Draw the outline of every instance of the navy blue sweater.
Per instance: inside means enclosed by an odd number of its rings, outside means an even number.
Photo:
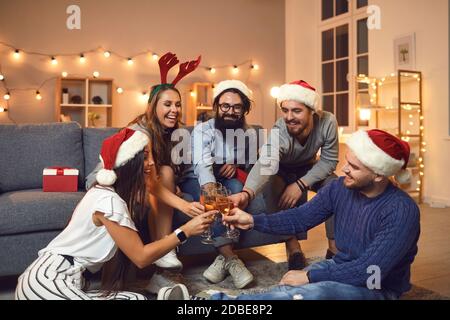
[[[343,178],[339,178],[321,189],[313,199],[300,207],[269,215],[264,214],[254,216],[254,229],[265,233],[285,235],[292,235],[300,232],[304,232],[322,223],[334,213],[335,217],[335,239],[339,252],[334,258],[336,264],[320,270],[310,270],[310,282],[333,281],[362,287],[366,287],[367,280],[374,273],[368,273],[368,267],[374,265],[379,267],[381,271],[381,285],[383,289],[389,289],[400,295],[410,289],[410,267],[417,252],[417,243],[420,231],[420,214],[418,206],[407,194],[390,183],[385,191],[375,198],[369,198],[357,191],[346,188],[343,184]]]

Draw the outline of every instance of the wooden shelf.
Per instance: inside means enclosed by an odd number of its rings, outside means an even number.
[[[423,77],[421,72],[404,70],[398,70],[396,75],[392,74],[383,78],[379,78],[364,76],[358,76],[356,79],[356,88],[360,82],[368,84],[368,88],[364,90],[356,90],[355,102],[356,108],[355,116],[356,130],[359,126],[363,127],[376,128],[387,131],[409,142],[411,147],[411,151],[417,158],[412,163],[416,165],[407,168],[415,173],[414,175],[420,183],[416,185],[419,190],[408,190],[412,185],[402,186],[405,192],[417,194],[419,203],[422,201],[423,183],[424,176],[420,174],[424,171],[420,166],[423,162],[416,162],[418,158],[424,160],[423,141],[423,108],[422,85]],[[371,110],[371,116],[365,121],[360,120],[361,110]]]
[[[64,121],[76,121],[83,127],[91,127],[95,126],[102,127],[112,127],[112,118],[114,107],[114,84],[113,79],[97,78],[80,78],[78,77],[64,78],[59,77],[57,81],[55,96],[56,94],[55,119],[57,122]],[[80,96],[82,103],[66,103],[75,96]],[[63,88],[68,92],[63,95]],[[98,99],[99,104],[92,103]],[[99,119],[93,119],[99,116]]]

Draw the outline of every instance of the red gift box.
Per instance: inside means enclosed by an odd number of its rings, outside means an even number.
[[[76,192],[78,189],[78,176],[79,172],[78,169],[71,168],[67,167],[48,167],[43,170],[43,192]]]

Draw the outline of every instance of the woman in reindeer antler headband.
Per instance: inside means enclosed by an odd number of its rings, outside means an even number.
[[[154,161],[157,179],[150,193],[148,206],[150,212],[148,221],[143,222],[149,225],[149,232],[152,237],[149,242],[163,238],[172,232],[173,207],[192,217],[204,213],[204,207],[197,202],[188,202],[175,195],[176,189],[175,178],[181,174],[182,168],[172,163],[171,158],[171,151],[174,145],[171,141],[171,133],[179,127],[181,116],[181,94],[175,86],[181,79],[196,69],[200,63],[201,55],[195,60],[185,62],[180,64],[178,74],[170,84],[167,80],[167,75],[170,69],[180,63],[175,54],[168,52],[159,59],[161,83],[152,87],[146,111],[129,123],[128,128],[143,132],[149,136],[152,147],[152,157]],[[155,262],[158,267],[170,269],[182,269],[182,264],[178,259],[174,250]],[[96,173],[101,169],[101,162],[87,178],[87,188],[91,187],[95,182]]]

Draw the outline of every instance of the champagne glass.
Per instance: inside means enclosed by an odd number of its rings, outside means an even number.
[[[217,191],[216,200],[216,209],[220,211],[223,216],[224,216],[228,215],[231,209],[232,204],[228,197],[231,193],[230,191],[225,188],[222,188]],[[239,237],[240,233],[237,229],[232,230],[229,225],[230,224],[226,224],[226,231],[222,236],[229,239],[235,239]]]
[[[210,185],[205,185],[201,187],[200,194],[200,202],[205,208],[205,212],[211,211],[216,209],[216,195],[217,185],[213,185],[209,184]],[[203,240],[202,238],[201,243],[206,244],[212,244],[214,243],[214,239],[212,237],[213,233],[212,235],[211,224],[206,231],[202,234]]]

